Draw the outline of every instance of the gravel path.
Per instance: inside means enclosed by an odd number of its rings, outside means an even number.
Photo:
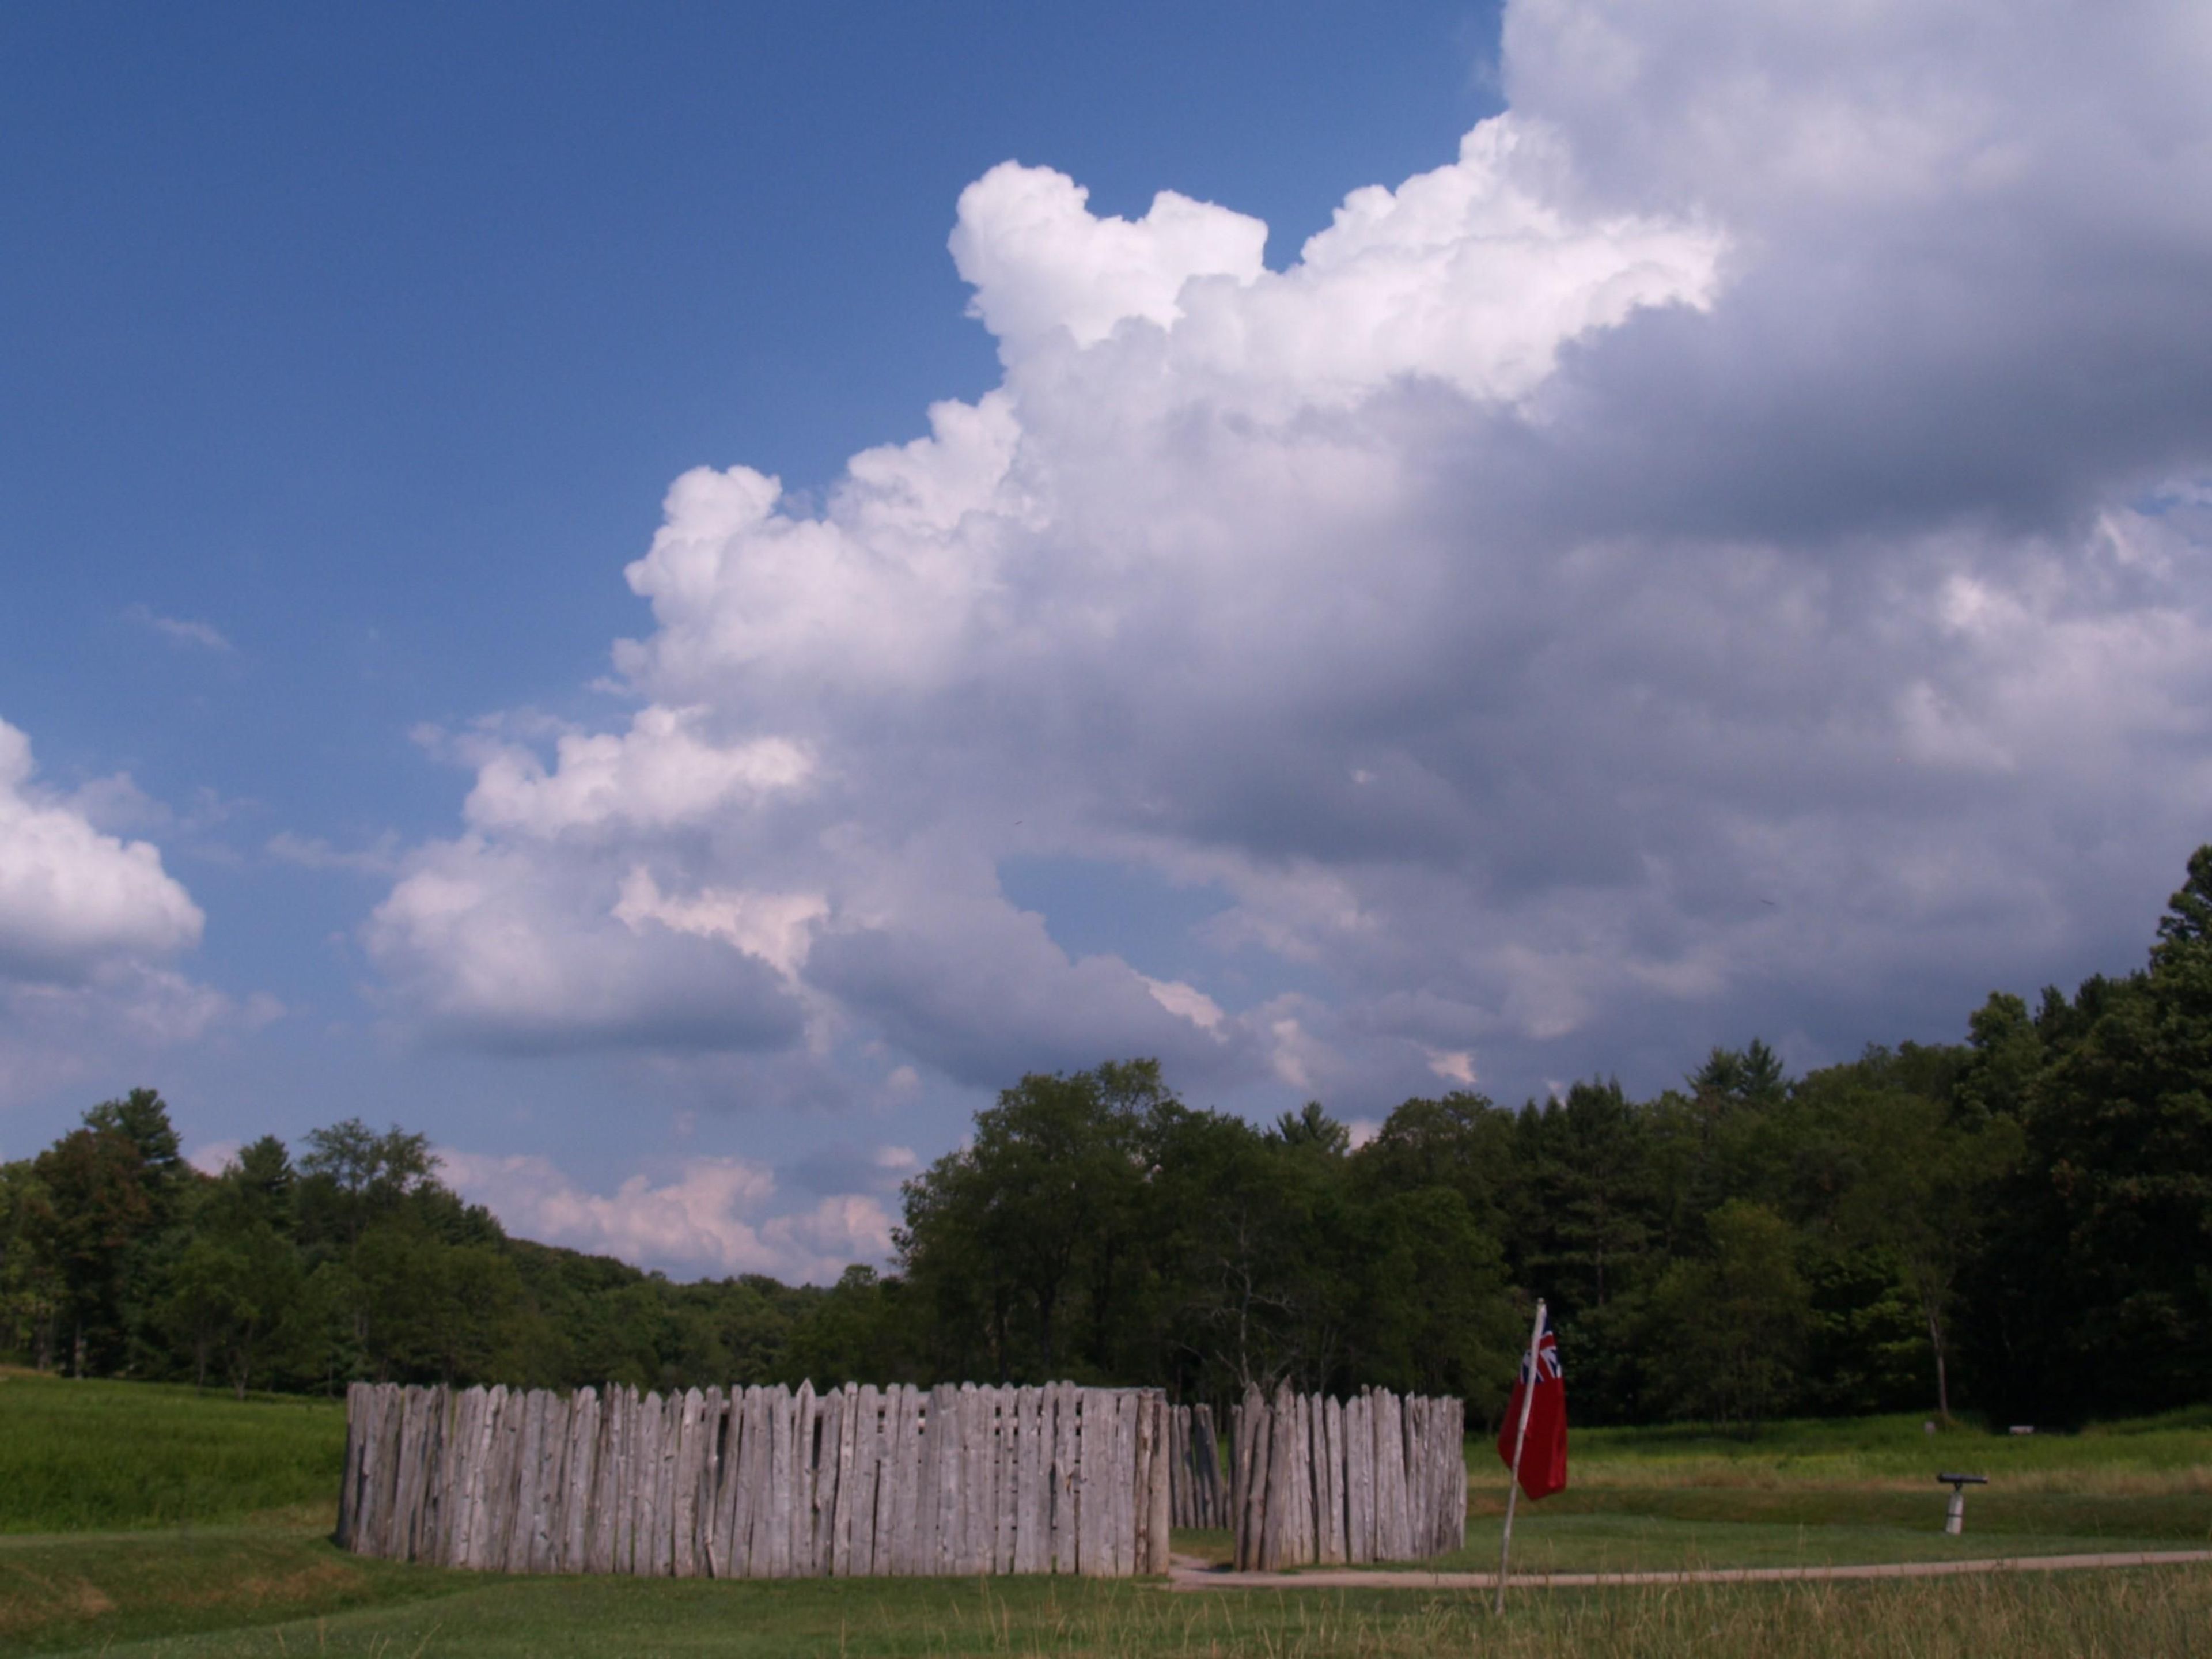
[[[1936,1577],[2006,1572],[2094,1570],[2212,1562],[2212,1549],[2020,1557],[1791,1568],[1751,1568],[1698,1571],[1512,1574],[1508,1584],[1529,1589]],[[1238,1572],[1211,1569],[1193,1559],[1177,1559],[1170,1563],[1170,1588],[1178,1590],[1273,1589],[1404,1589],[1461,1590],[1494,1589],[1495,1573],[1410,1571],[1309,1571],[1289,1573]]]

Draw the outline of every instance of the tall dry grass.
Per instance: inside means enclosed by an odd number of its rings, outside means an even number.
[[[966,1620],[921,1632],[920,1650],[942,1654],[1087,1655],[1115,1659],[1194,1659],[1249,1655],[1273,1659],[1412,1659],[1456,1654],[1523,1659],[1571,1655],[1584,1659],[2177,1659],[2212,1648],[2212,1571],[2197,1568],[1875,1583],[1697,1586],[1575,1593],[1520,1592],[1502,1618],[1492,1615],[1486,1595],[1425,1598],[1369,1593],[1179,1596],[1157,1608],[1125,1600],[1073,1602],[1054,1618],[1021,1617],[1001,1603],[994,1631]]]

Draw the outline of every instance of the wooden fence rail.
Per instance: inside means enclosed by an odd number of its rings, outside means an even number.
[[[1343,1401],[1294,1394],[1285,1384],[1271,1402],[1254,1389],[1233,1413],[1231,1503],[1238,1570],[1271,1571],[1291,1565],[1413,1559],[1464,1547],[1467,1494],[1462,1402],[1456,1399],[1405,1397],[1375,1389]]]
[[[356,1384],[349,1391],[348,1441],[337,1530],[340,1546],[367,1555],[490,1571],[731,1577],[1059,1572],[1106,1577],[1165,1572],[1170,1527],[1171,1410],[1158,1392],[1052,1385],[1016,1388],[843,1386],[817,1396],[811,1385],[641,1395],[625,1387],[574,1393]]]

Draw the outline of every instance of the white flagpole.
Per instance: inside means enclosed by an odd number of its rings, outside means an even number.
[[[1540,1297],[1537,1302],[1525,1368],[1525,1380],[1516,1428],[1497,1585],[1495,1611],[1503,1613],[1512,1525],[1519,1487],[1518,1479],[1534,1391],[1540,1378],[1538,1352],[1545,1324],[1546,1304]]]

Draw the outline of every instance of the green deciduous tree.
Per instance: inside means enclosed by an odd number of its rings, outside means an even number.
[[[1795,1379],[1810,1313],[1807,1287],[1794,1262],[1796,1240],[1787,1222],[1768,1207],[1743,1200],[1730,1200],[1706,1217],[1708,1248],[1703,1256],[1677,1262],[1665,1273],[1653,1297],[1648,1334],[1658,1395],[1672,1415],[1754,1427],[1787,1399]]]
[[[176,1139],[158,1093],[136,1089],[124,1100],[105,1102],[85,1113],[83,1127],[64,1136],[34,1159],[32,1170],[44,1199],[27,1216],[27,1237],[59,1284],[58,1320],[65,1334],[74,1375],[118,1370],[127,1363],[131,1328],[140,1311],[136,1300],[152,1279],[149,1261],[156,1237],[171,1219],[182,1176]]]

